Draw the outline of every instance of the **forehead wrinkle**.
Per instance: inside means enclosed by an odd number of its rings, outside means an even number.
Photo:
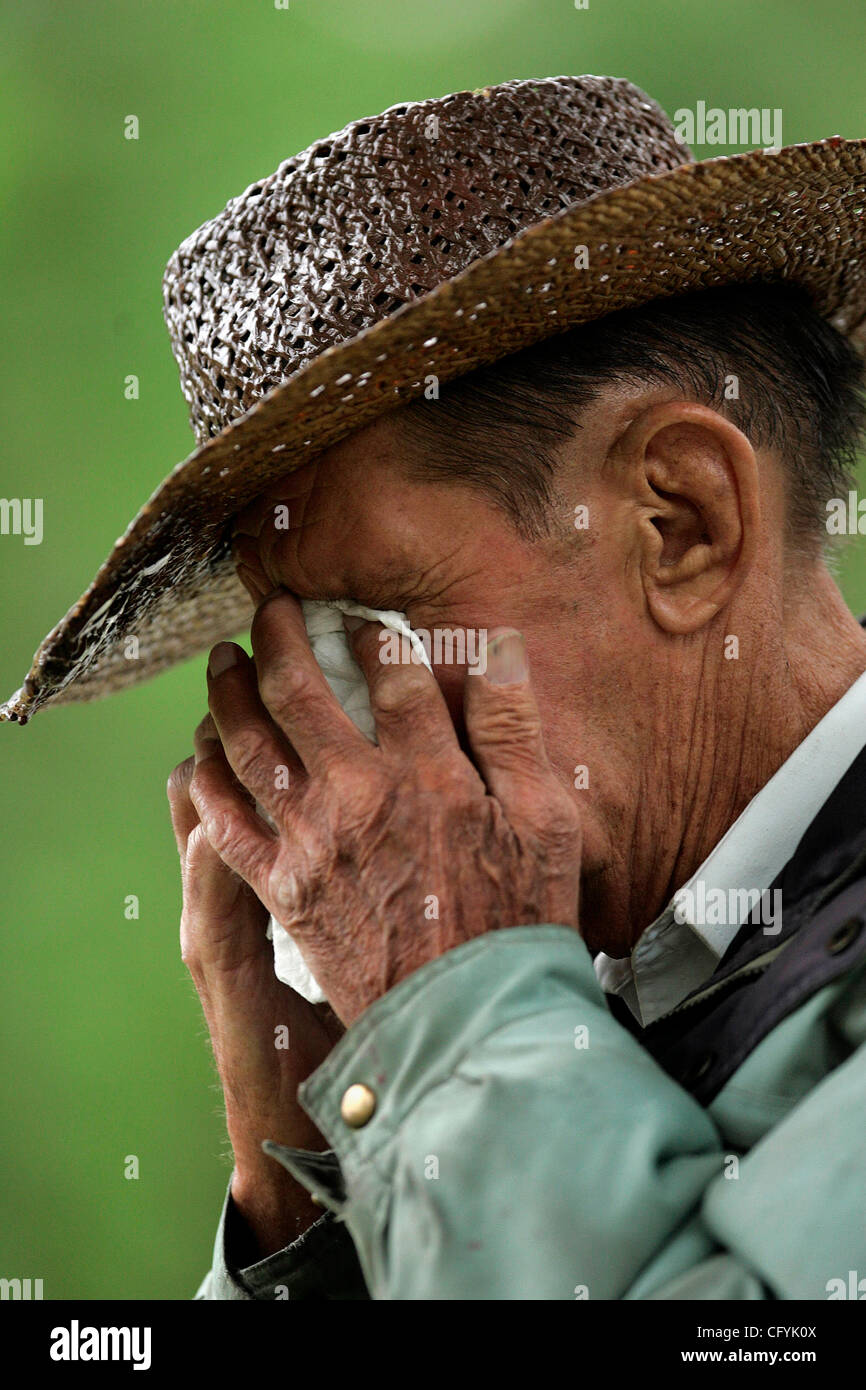
[[[383,421],[338,444],[269,488],[273,501],[285,500],[289,505],[285,558],[286,578],[303,598],[353,598],[372,607],[406,609],[409,604],[442,603],[450,586],[469,577],[460,570],[458,559],[462,550],[472,550],[437,525],[428,526],[430,494],[410,479],[392,420]],[[430,554],[438,534],[439,543],[448,541],[439,554]],[[480,568],[474,555],[472,569]]]

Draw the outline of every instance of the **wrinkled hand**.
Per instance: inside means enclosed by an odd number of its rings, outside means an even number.
[[[466,729],[473,761],[461,749],[442,694],[432,673],[420,664],[381,664],[378,624],[364,623],[353,635],[353,648],[367,678],[379,745],[370,744],[342,711],[312,655],[298,602],[284,590],[262,601],[252,624],[253,661],[233,643],[214,648],[208,674],[209,702],[218,740],[204,738],[188,791],[209,845],[293,936],[337,1014],[347,1026],[380,996],[416,969],[454,946],[491,930],[547,921],[577,927],[581,829],[576,806],[547,761],[520,634],[503,631],[488,638],[487,675],[469,674],[465,682]],[[256,814],[251,799],[258,801],[279,828],[274,834]]]
[[[297,1101],[297,1088],[325,1058],[343,1029],[327,1007],[315,1007],[278,980],[274,972],[273,946],[265,936],[269,913],[251,889],[226,866],[208,842],[189,794],[196,763],[192,757],[175,768],[167,787],[181,867],[183,894],[181,950],[202,1005],[225,1098],[227,1127],[235,1158],[232,1194],[258,1244],[250,1259],[285,1245],[322,1213],[311,1202],[308,1192],[260,1148],[264,1138],[295,1147],[324,1149],[325,1141]],[[209,714],[195,733],[195,759],[212,750],[217,731]]]

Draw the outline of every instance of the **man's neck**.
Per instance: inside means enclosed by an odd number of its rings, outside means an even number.
[[[866,634],[849,612],[833,580],[822,566],[808,587],[808,598],[791,607],[785,618],[762,636],[760,664],[751,680],[738,681],[735,692],[725,701],[720,694],[725,685],[718,669],[701,673],[690,719],[660,734],[647,758],[630,854],[613,856],[609,872],[584,883],[583,931],[590,947],[619,957],[626,954],[679,888],[690,879],[752,799],[866,669]]]

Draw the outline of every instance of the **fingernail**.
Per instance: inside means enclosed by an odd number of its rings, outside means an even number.
[[[496,635],[486,643],[486,677],[491,684],[502,685],[523,682],[529,677],[525,640],[522,634],[516,631]]]
[[[217,677],[230,667],[237,663],[238,655],[238,649],[234,644],[227,642],[221,642],[214,647],[210,655],[208,667],[208,673],[212,679]]]

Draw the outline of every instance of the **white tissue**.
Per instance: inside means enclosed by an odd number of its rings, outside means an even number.
[[[406,637],[418,657],[430,669],[430,662],[420,637],[412,630],[404,613],[371,609],[349,600],[319,601],[303,600],[302,609],[312,651],[339,703],[362,733],[375,742],[375,725],[370,706],[367,683],[350,649],[342,619],[343,613],[379,622],[385,627]],[[275,973],[280,980],[294,989],[310,1002],[319,1003],[325,1001],[325,996],[306,964],[295,942],[286,930],[271,917],[267,935],[273,939]]]

